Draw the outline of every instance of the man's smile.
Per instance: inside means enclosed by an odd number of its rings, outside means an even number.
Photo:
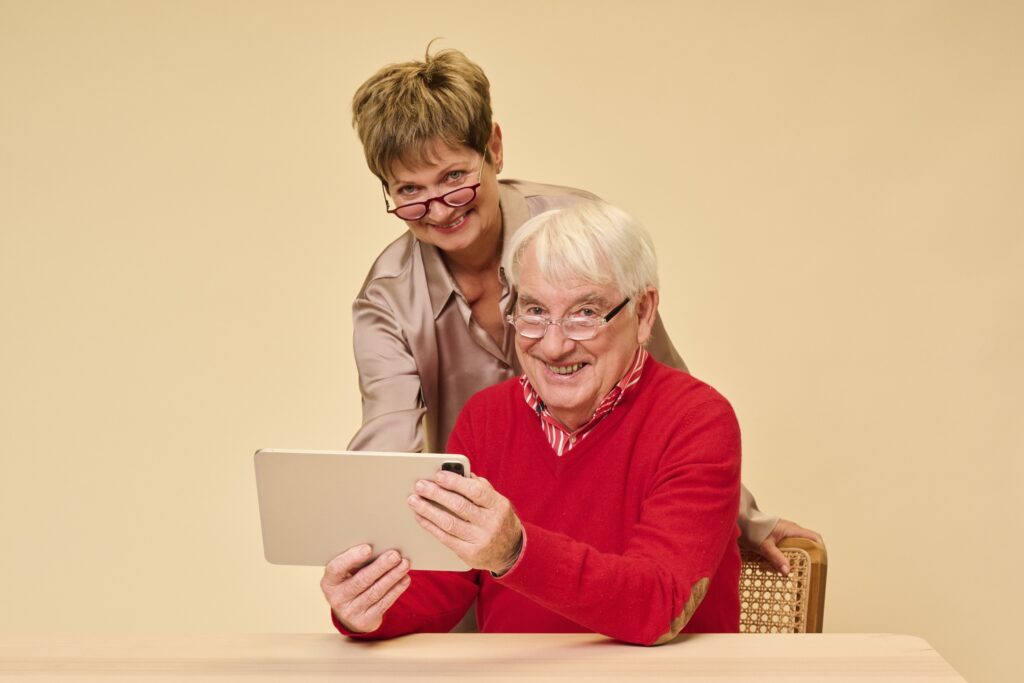
[[[572,364],[554,365],[545,363],[545,367],[551,372],[557,375],[564,376],[568,376],[574,374],[588,365],[589,363],[579,362]]]

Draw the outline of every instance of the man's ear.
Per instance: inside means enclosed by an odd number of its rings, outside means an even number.
[[[636,303],[636,308],[638,319],[638,326],[637,339],[638,343],[642,345],[650,338],[656,317],[659,300],[659,294],[657,289],[649,286]]]
[[[495,122],[492,128],[492,133],[487,144],[487,148],[490,154],[491,159],[491,163],[496,173],[500,173],[503,166],[503,150],[502,133],[499,124]]]

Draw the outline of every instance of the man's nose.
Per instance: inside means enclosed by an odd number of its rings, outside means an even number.
[[[550,360],[556,360],[571,352],[577,342],[568,338],[565,334],[563,329],[560,323],[552,323],[547,326],[545,335],[540,341],[542,353]]]

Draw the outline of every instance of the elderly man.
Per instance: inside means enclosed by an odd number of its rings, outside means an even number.
[[[373,549],[360,545],[341,554],[327,566],[321,585],[340,631],[354,637],[382,638],[414,632],[451,630],[475,598],[481,632],[597,632],[625,641],[650,645],[669,641],[680,632],[737,632],[739,615],[736,517],[740,492],[740,434],[730,404],[712,388],[689,375],[658,363],[645,351],[658,307],[656,263],[649,236],[630,216],[608,204],[588,201],[539,215],[518,229],[504,255],[504,269],[519,296],[508,321],[516,327],[516,350],[525,374],[476,394],[466,405],[451,435],[447,451],[468,455],[476,475],[468,478],[440,471],[432,481],[419,481],[408,502],[419,523],[474,570],[469,572],[417,572],[394,550],[368,563]]]

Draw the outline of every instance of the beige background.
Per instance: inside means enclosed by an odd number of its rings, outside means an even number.
[[[663,317],[693,371],[732,398],[745,433],[745,479],[764,506],[824,532],[831,558],[826,630],[906,632],[923,636],[971,681],[1019,681],[1019,520],[1024,392],[1024,129],[1024,5],[1015,2],[633,3],[23,2],[1,1],[0,8],[0,623],[1,631],[329,631],[316,569],[271,567],[262,560],[251,456],[257,447],[342,448],[360,421],[348,306],[373,258],[402,228],[386,215],[349,123],[348,100],[358,84],[384,63],[418,57],[432,36],[465,51],[488,71],[507,150],[504,175],[585,187],[639,215],[653,232],[662,262]]]

